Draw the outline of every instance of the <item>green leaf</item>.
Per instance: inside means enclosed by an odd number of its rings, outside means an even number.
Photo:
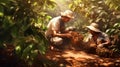
[[[115,29],[111,29],[111,31],[109,32],[114,33],[115,31]]]
[[[69,8],[72,8],[73,6],[73,4],[69,4]]]
[[[43,54],[45,54],[46,47],[44,45],[43,40],[40,45],[39,43],[39,48],[38,48],[40,53]]]
[[[24,59],[28,59],[29,57],[29,55],[33,46],[33,44],[28,44],[30,45],[26,47],[23,51],[22,58]]]
[[[34,1],[33,6],[35,6],[39,3],[35,2]]]
[[[0,7],[0,17],[3,17],[4,13],[3,7],[1,5]]]
[[[19,34],[18,30],[19,31],[17,27],[14,27],[11,32],[12,37],[16,38],[17,36],[18,38],[18,32]]]
[[[119,27],[120,24],[119,23],[115,23],[113,27],[116,27],[114,28]]]
[[[1,3],[7,3],[11,0],[0,0]]]
[[[109,34],[111,30],[109,29],[107,29],[106,32],[107,33]]]
[[[38,50],[31,50],[31,55],[29,55],[33,58],[35,58],[38,54]]]
[[[15,47],[16,53],[19,54],[20,54],[21,50],[21,46],[19,45]]]
[[[120,12],[120,6],[118,6],[117,10],[119,10]]]

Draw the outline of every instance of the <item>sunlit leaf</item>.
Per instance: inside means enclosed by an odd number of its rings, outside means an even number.
[[[21,46],[19,45],[15,47],[16,53],[17,54],[19,55],[21,51]]]
[[[46,20],[47,22],[53,17],[50,16],[46,16]]]
[[[4,13],[3,7],[1,5],[0,7],[0,17],[3,17]]]
[[[120,32],[117,28],[114,33],[115,34],[119,33]]]
[[[111,33],[115,32],[115,29],[111,29],[110,33],[111,31]]]
[[[23,51],[22,58],[24,59],[28,59],[30,52],[33,46],[33,44],[31,44],[27,46]]]
[[[103,3],[103,1],[98,1],[98,5],[99,4]]]
[[[112,30],[108,29],[107,28],[106,33],[110,33],[110,31]]]
[[[35,2],[34,1],[33,6],[36,6],[37,4],[37,2]]]
[[[86,12],[85,17],[88,17],[89,13],[87,13]]]
[[[39,14],[43,16],[44,16],[48,13],[44,12],[40,12]]]
[[[31,50],[31,55],[29,55],[33,58],[35,58],[38,54],[38,50]]]
[[[72,8],[73,4],[69,4],[69,8]]]
[[[119,27],[120,24],[119,23],[115,23],[113,27]]]

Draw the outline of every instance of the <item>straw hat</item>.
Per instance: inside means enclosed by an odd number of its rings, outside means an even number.
[[[99,24],[93,23],[92,22],[90,26],[87,26],[87,28],[95,32],[101,32],[98,25]]]
[[[73,13],[71,10],[67,10],[63,12],[61,12],[61,16],[65,16],[71,18],[71,19],[74,18]]]

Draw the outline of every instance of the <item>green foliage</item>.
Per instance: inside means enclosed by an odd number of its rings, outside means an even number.
[[[78,27],[81,27],[78,29],[82,29],[85,28],[86,25],[88,25],[93,22],[98,23],[100,25],[100,29],[103,31],[106,31],[107,29],[112,27],[115,23],[119,23],[119,18],[120,20],[119,15],[120,15],[118,10],[110,9],[110,7],[105,3],[107,0],[106,1],[102,0],[75,0],[71,2],[73,4],[70,4],[70,8],[77,13],[78,16],[82,16],[78,23],[75,24],[78,25],[83,25]],[[115,3],[113,3],[117,5],[115,6],[120,6]],[[111,0],[111,2],[113,2],[115,1]]]
[[[1,0],[0,3],[0,46],[2,47],[6,45],[7,44],[13,44],[11,45],[15,46],[15,51],[18,56],[22,59],[31,64],[32,64],[32,62],[36,57],[39,54],[45,54],[46,51],[48,46],[48,42],[44,34],[45,29],[46,31],[46,27],[45,25],[49,20],[52,17],[47,14],[46,10],[51,9],[55,6],[55,4],[53,0]]]
[[[110,8],[111,9],[120,10],[120,4],[119,6],[120,1],[118,0],[105,0],[105,2]]]
[[[118,53],[120,50],[119,46],[120,38],[119,39],[120,35],[120,9],[119,11],[120,5],[119,6],[120,0],[75,0],[70,2],[73,3],[68,6],[72,9],[72,10],[76,12],[78,17],[80,16],[80,20],[78,21],[73,25],[77,25],[75,26],[80,28],[77,28],[81,31],[87,32],[86,31],[86,26],[93,22],[98,23],[100,25],[100,29],[108,34],[109,34],[112,44],[112,45],[116,45],[117,47],[118,48],[114,47],[112,50],[114,51],[112,52],[116,52]],[[117,36],[117,37],[114,36],[118,35]],[[102,51],[101,53],[103,53]],[[85,35],[86,37],[86,34]],[[114,50],[115,48],[115,51]],[[116,50],[117,48],[117,51]]]
[[[113,25],[114,26],[106,30],[106,34],[107,33],[110,35],[116,35],[116,34],[120,35],[120,23],[116,23]]]
[[[0,17],[4,16],[3,15],[3,8],[4,7],[0,6]]]

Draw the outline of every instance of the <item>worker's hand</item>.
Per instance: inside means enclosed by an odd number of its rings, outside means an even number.
[[[105,45],[101,44],[100,44],[96,47],[101,48]]]
[[[69,32],[68,34],[67,32],[66,37],[71,38],[72,36]]]

